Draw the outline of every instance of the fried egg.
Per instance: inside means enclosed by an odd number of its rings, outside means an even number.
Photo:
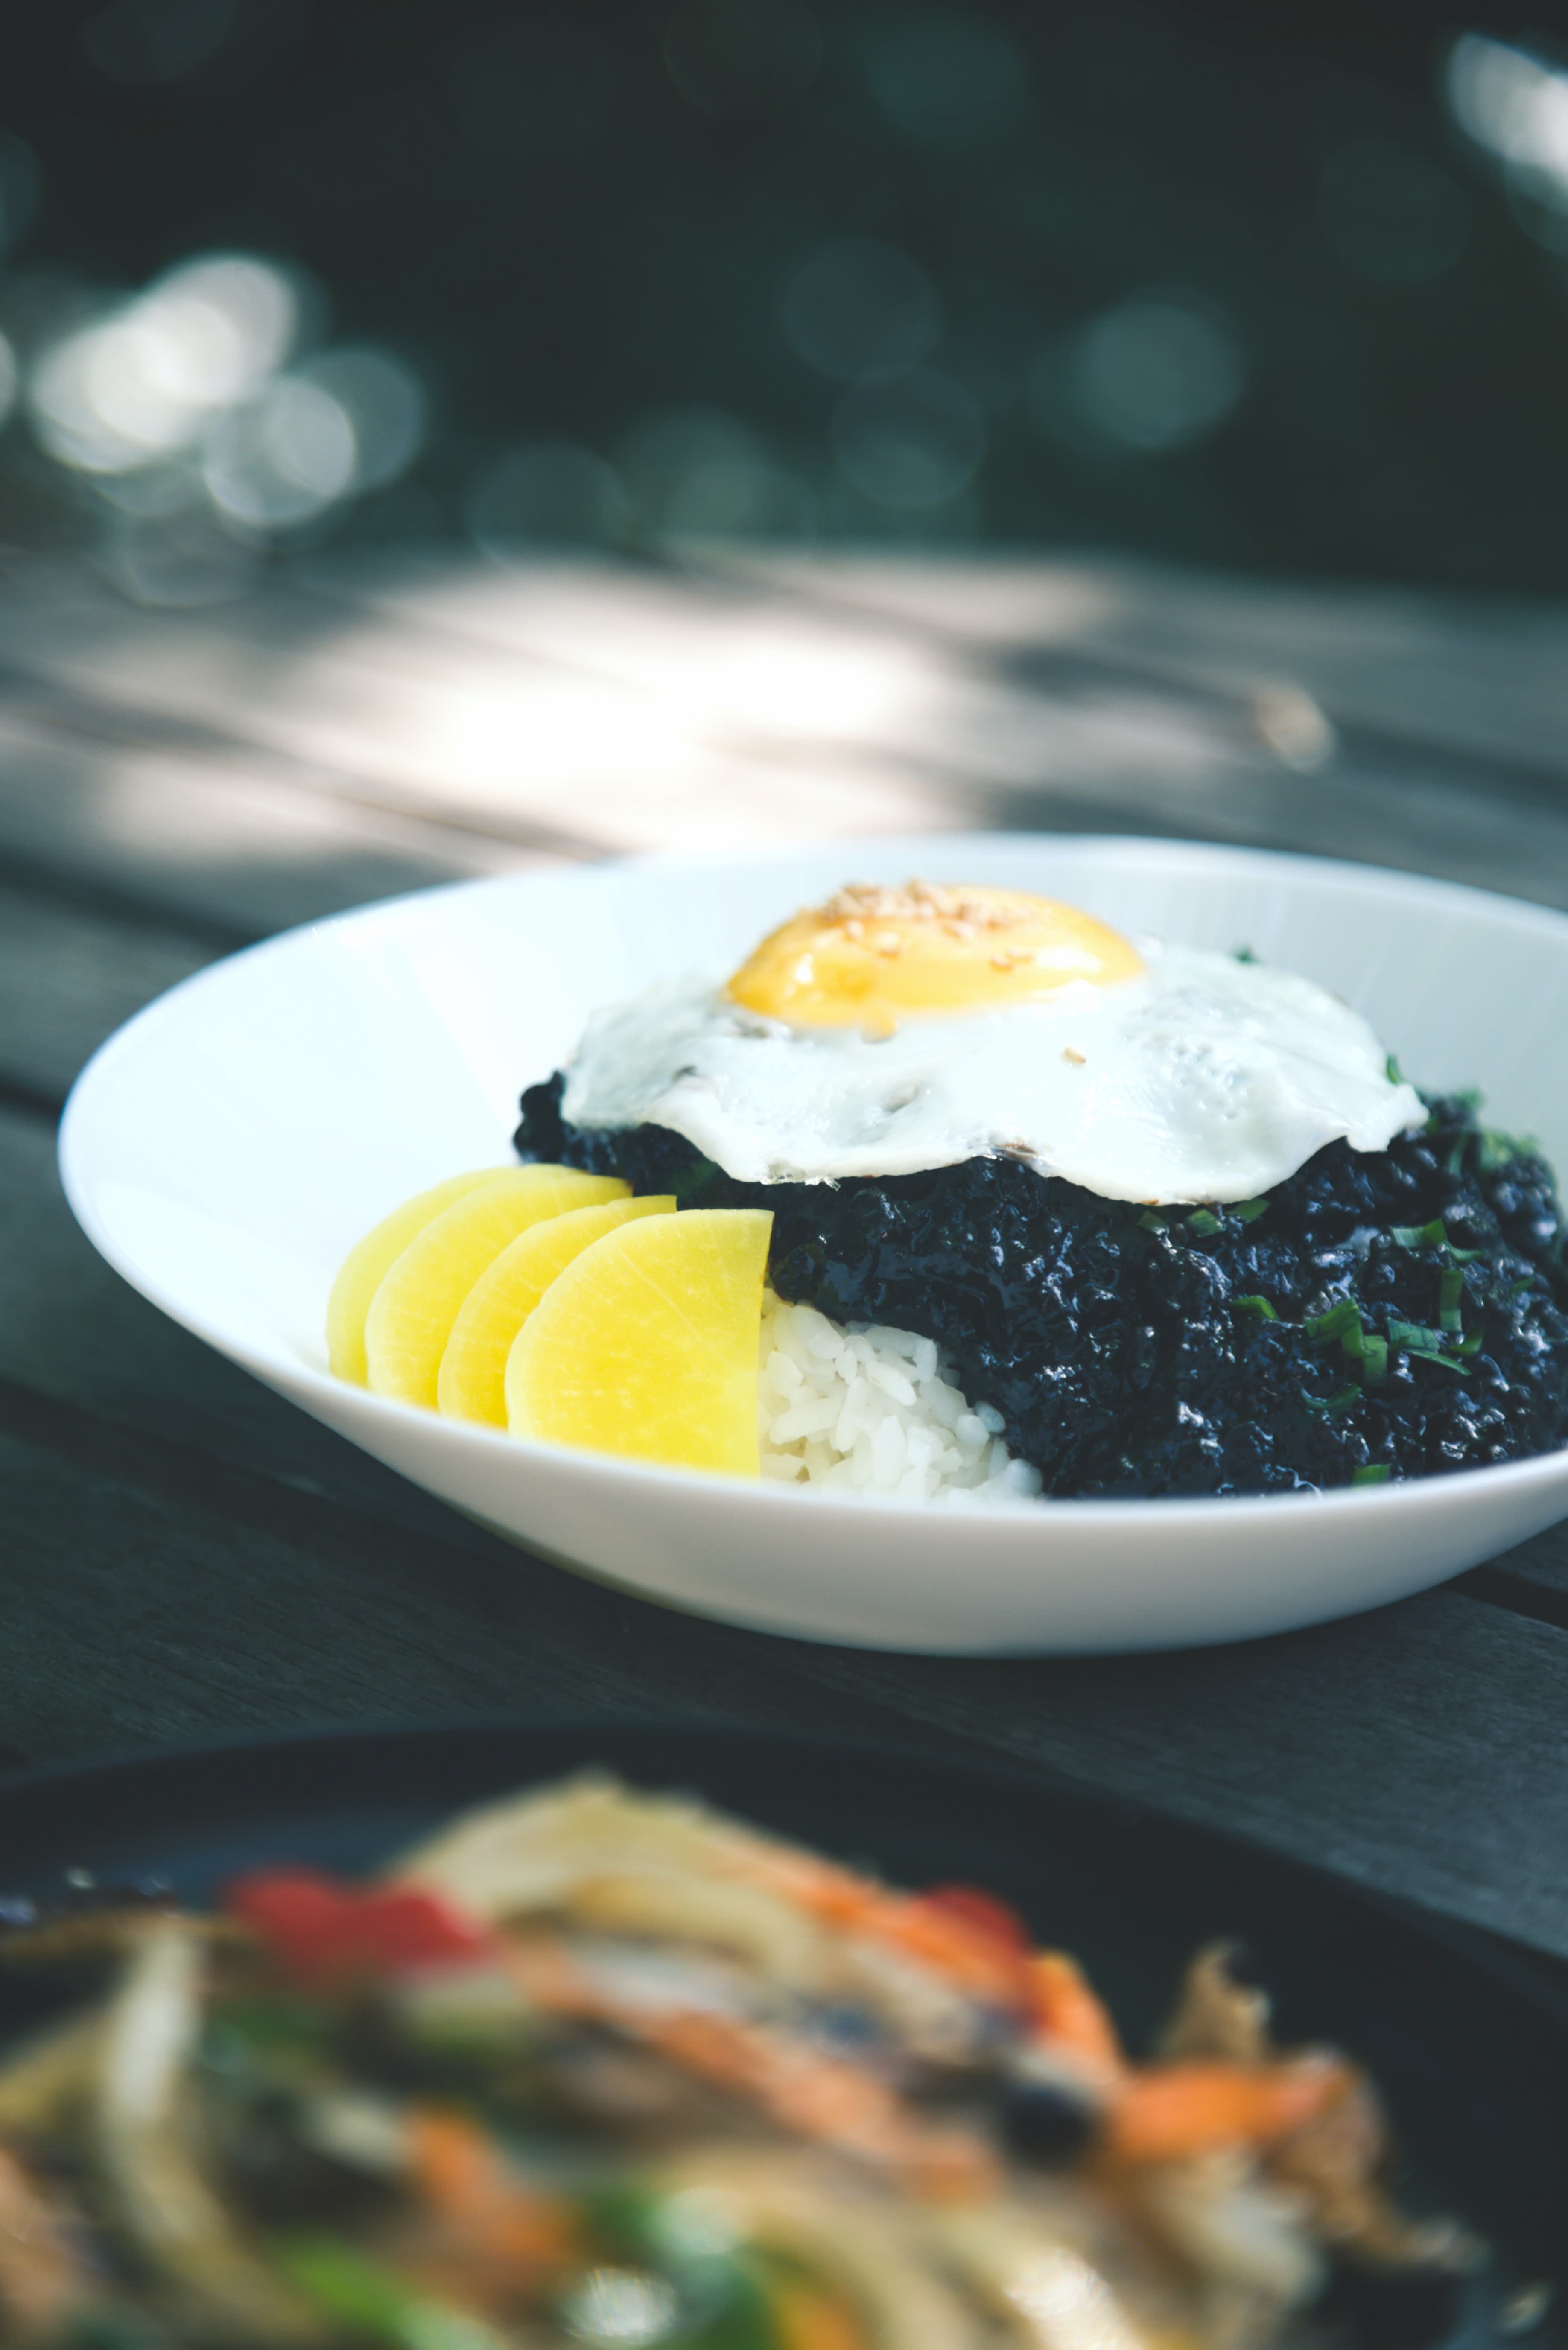
[[[737,1180],[812,1182],[916,1172],[1004,1154],[1107,1198],[1155,1205],[1246,1200],[1273,1188],[1334,1139],[1375,1151],[1426,1117],[1416,1090],[1396,1077],[1369,1024],[1337,997],[1308,979],[1235,956],[1129,940],[1077,909],[1021,892],[912,884],[901,891],[856,884],[777,929],[726,983],[677,981],[594,1017],[567,1071],[562,1114],[577,1128],[663,1127],[678,1132]]]

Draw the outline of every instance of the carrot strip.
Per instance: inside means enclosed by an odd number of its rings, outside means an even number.
[[[1063,1951],[1048,1950],[1035,1953],[1028,1962],[1033,2018],[1040,2040],[1080,2061],[1087,2071],[1106,2080],[1119,2078],[1127,2068],[1113,2021],[1075,1962]]]
[[[792,2280],[773,2289],[773,2314],[780,2335],[781,2350],[866,2350],[866,2336],[842,2304],[809,2285]]]
[[[462,2115],[423,2108],[411,2116],[411,2170],[414,2187],[477,2257],[529,2272],[555,2268],[572,2254],[572,2231],[567,2208],[560,2199],[535,2190],[514,2176],[490,2135]]]
[[[1275,2065],[1248,2066],[1193,2062],[1147,2069],[1129,2075],[1107,2116],[1107,2140],[1113,2157],[1130,2163],[1174,2161],[1232,2145],[1265,2146],[1287,2136],[1318,2116],[1347,2092],[1352,2077],[1346,2068],[1331,2058],[1311,2056]]]

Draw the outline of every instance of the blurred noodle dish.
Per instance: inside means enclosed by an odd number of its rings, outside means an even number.
[[[1435,2343],[1453,2327],[1482,2249],[1457,2222],[1407,2218],[1383,2189],[1387,2140],[1375,2089],[1350,2057],[1272,2043],[1268,2002],[1220,1944],[1195,1956],[1153,2057],[1135,2062],[1090,1983],[1065,1952],[1038,1947],[1011,1908],[972,1886],[905,1893],[701,1806],[589,1774],[471,1812],[369,1881],[269,1866],[238,1877],[213,1915],[103,1891],[0,1938],[5,1967],[86,1983],[87,2002],[0,2068],[0,2339],[31,2345],[382,2345],[403,2350],[546,2350],[556,2345],[753,2350],[1260,2350],[1273,2342]]]

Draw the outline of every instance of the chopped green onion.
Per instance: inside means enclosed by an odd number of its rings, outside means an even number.
[[[1358,1353],[1361,1334],[1360,1309],[1355,1298],[1345,1298],[1322,1314],[1306,1319],[1303,1326],[1309,1340],[1315,1345],[1325,1345],[1343,1339],[1346,1352],[1354,1356]]]
[[[1207,1237],[1223,1229],[1222,1221],[1208,1210],[1199,1209],[1188,1216],[1185,1221],[1189,1231],[1201,1237]]]
[[[1457,1353],[1462,1357],[1469,1358],[1479,1353],[1484,1342],[1483,1334],[1477,1332],[1462,1339],[1458,1347]]]
[[[1470,1139],[1469,1133],[1460,1131],[1451,1145],[1445,1162],[1446,1171],[1451,1175],[1458,1176],[1463,1171],[1466,1150]]]
[[[1262,1215],[1270,1205],[1267,1197],[1257,1197],[1231,1204],[1231,1211],[1244,1223],[1250,1223]]]
[[[1348,1409],[1360,1399],[1361,1389],[1353,1383],[1343,1388],[1328,1398],[1316,1397],[1303,1390],[1302,1400],[1308,1409],[1329,1415],[1334,1415]]]
[[[1511,1303],[1517,1303],[1524,1297],[1532,1294],[1535,1286],[1534,1278],[1531,1277],[1512,1284],[1510,1295]]]
[[[1356,1468],[1352,1473],[1350,1482],[1352,1486],[1372,1486],[1388,1482],[1392,1473],[1391,1467],[1386,1463],[1368,1463]]]
[[[1271,1302],[1262,1295],[1253,1294],[1233,1297],[1230,1302],[1232,1311],[1252,1315],[1261,1320],[1276,1322],[1279,1318],[1276,1310]]]
[[[1442,1351],[1443,1333],[1403,1322],[1394,1321],[1390,1324],[1389,1343],[1405,1348],[1412,1360],[1420,1360],[1454,1371],[1460,1371],[1464,1366]]]
[[[1464,1249],[1449,1243],[1449,1254],[1454,1263],[1461,1265],[1489,1258],[1491,1252],[1486,1248]]]
[[[1386,1057],[1386,1075],[1388,1083],[1395,1086],[1402,1085],[1405,1081],[1397,1057],[1390,1052]]]
[[[1152,1232],[1163,1232],[1167,1226],[1168,1220],[1165,1215],[1154,1211],[1147,1211],[1139,1216],[1138,1222],[1141,1229]]]
[[[1400,1246],[1416,1249],[1424,1245],[1447,1245],[1447,1236],[1442,1219],[1437,1218],[1421,1227],[1391,1227],[1392,1237]]]
[[[1387,1357],[1387,1342],[1381,1337],[1363,1333],[1361,1354],[1363,1377],[1366,1383],[1375,1385],[1381,1382],[1386,1375]]]
[[[1462,1332],[1463,1269],[1458,1265],[1443,1270],[1439,1281],[1439,1325],[1444,1331],[1450,1334]]]

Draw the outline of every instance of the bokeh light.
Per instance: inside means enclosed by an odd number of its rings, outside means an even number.
[[[654,413],[642,421],[617,444],[617,468],[628,491],[639,535],[650,539],[749,537],[794,539],[810,535],[819,521],[819,503],[808,483],[771,453],[760,436],[732,416],[712,409],[676,409]]]
[[[1568,531],[1559,422],[1568,381],[1568,66],[1549,43],[1464,31],[1439,53],[1396,33],[1356,65],[1327,20],[1300,39],[1168,0],[1040,12],[982,0],[656,0],[641,10],[475,0],[436,17],[399,0],[341,19],[305,0],[83,0],[50,35],[52,67],[0,115],[0,320],[21,384],[0,455],[0,522],[12,543],[125,543],[118,577],[152,581],[156,530],[216,531],[254,563],[336,534],[362,547],[459,539],[509,561],[549,546],[671,554],[710,541],[1125,545],[1186,560],[1552,589]]]
[[[473,543],[497,562],[523,561],[548,547],[614,545],[625,536],[630,516],[626,489],[613,468],[592,450],[573,441],[535,442],[507,452],[482,473],[469,494],[464,513]]]
[[[211,415],[244,400],[278,368],[293,345],[297,314],[295,296],[284,271],[247,255],[205,256],[166,274],[136,300],[105,312],[48,349],[35,370],[28,395],[39,439],[61,461],[84,472],[114,473],[193,442]]]
[[[927,357],[941,334],[941,304],[929,276],[915,261],[892,245],[868,238],[844,238],[821,246],[789,279],[782,303],[783,322],[792,348],[809,366],[830,377],[851,380],[885,369],[912,367]]]
[[[264,535],[294,527],[314,518],[348,492],[354,479],[358,450],[353,420],[346,407],[325,388],[303,376],[284,376],[269,385],[260,398],[224,415],[209,434],[202,476],[214,504],[231,521]]]
[[[1568,209],[1568,76],[1520,49],[1480,34],[1469,34],[1456,42],[1449,57],[1447,83],[1449,104],[1461,129],[1522,178],[1541,199]]]
[[[1007,27],[981,15],[942,5],[871,8],[857,16],[854,27],[866,79],[887,121],[911,142],[932,149],[962,151],[994,144],[1019,129],[1031,110],[1030,71],[1020,47]]]
[[[1191,445],[1212,432],[1236,406],[1245,385],[1245,367],[1238,344],[1220,324],[1190,306],[1165,297],[1143,296],[1116,307],[1082,329],[1072,348],[1067,378],[1083,422],[1130,452],[1168,452]]]
[[[111,577],[141,601],[191,603],[240,593],[255,571],[251,550],[312,525],[346,502],[395,482],[420,453],[428,421],[425,389],[416,371],[398,355],[367,343],[327,347],[287,365],[324,304],[303,274],[252,254],[201,255],[161,275],[139,296],[114,302],[66,287],[55,300],[56,329],[40,331],[25,393],[29,420],[41,448],[90,486],[105,518],[98,556]],[[224,536],[242,551],[224,554]]]
[[[979,470],[985,446],[985,425],[979,405],[961,385],[936,370],[920,369],[867,380],[852,387],[840,400],[833,420],[833,441],[839,466],[851,487],[877,504],[906,514],[935,508],[965,490]]]
[[[404,473],[424,444],[428,421],[428,403],[424,385],[414,369],[394,353],[369,345],[342,345],[309,359],[294,371],[296,380],[326,394],[349,421],[355,444],[352,470],[345,487],[357,494],[385,486]]]

